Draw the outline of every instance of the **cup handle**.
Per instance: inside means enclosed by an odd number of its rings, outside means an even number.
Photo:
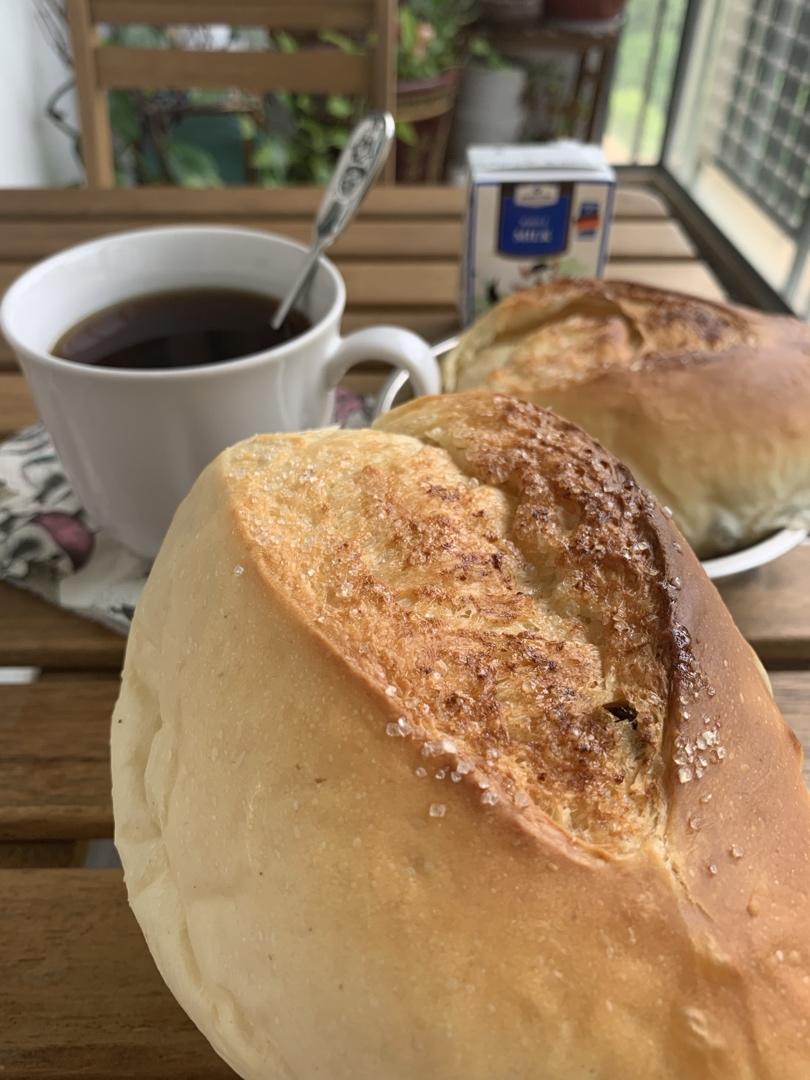
[[[441,379],[437,362],[428,343],[411,331],[396,327],[379,326],[360,330],[343,339],[325,366],[324,377],[327,391],[334,389],[347,370],[362,360],[381,360],[408,372],[414,386],[415,396],[437,394],[441,392]]]

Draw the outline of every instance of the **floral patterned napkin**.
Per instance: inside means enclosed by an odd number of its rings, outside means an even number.
[[[151,565],[94,525],[78,502],[63,471],[47,431],[39,423],[0,443],[0,580],[29,589],[53,603],[104,624],[125,635]],[[371,423],[373,398],[359,396],[338,388],[333,421],[343,427],[363,427]]]

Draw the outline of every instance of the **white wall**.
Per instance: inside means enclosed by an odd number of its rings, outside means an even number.
[[[42,186],[75,184],[82,178],[81,167],[75,156],[70,139],[55,127],[44,113],[49,95],[71,75],[46,40],[37,22],[34,0],[0,0],[0,187]],[[72,92],[61,103],[72,123],[78,127]]]

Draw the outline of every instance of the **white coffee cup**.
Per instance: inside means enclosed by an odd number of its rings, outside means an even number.
[[[95,522],[136,552],[152,557],[157,551],[175,510],[202,468],[227,446],[259,432],[284,432],[320,426],[330,421],[336,385],[348,368],[361,360],[378,359],[407,370],[419,395],[440,391],[439,371],[427,343],[408,330],[374,326],[341,339],[339,329],[346,299],[345,284],[333,263],[322,257],[299,307],[313,324],[308,331],[278,347],[228,362],[179,369],[131,370],[77,364],[53,356],[52,349],[61,336],[84,318],[133,296],[194,287],[221,287],[248,290],[281,298],[306,253],[302,245],[270,233],[216,226],[185,226],[141,230],[113,235],[66,250],[26,271],[9,289],[0,308],[0,328],[16,352],[44,422],[77,495]]]

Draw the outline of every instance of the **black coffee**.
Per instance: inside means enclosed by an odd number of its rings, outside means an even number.
[[[221,288],[200,288],[144,295],[122,302],[88,317],[65,333],[52,349],[56,356],[81,364],[126,369],[174,369],[226,362],[274,347],[295,338],[310,328],[310,321],[300,312],[292,310],[279,331],[271,329],[271,320],[278,306],[277,299],[251,292]]]

